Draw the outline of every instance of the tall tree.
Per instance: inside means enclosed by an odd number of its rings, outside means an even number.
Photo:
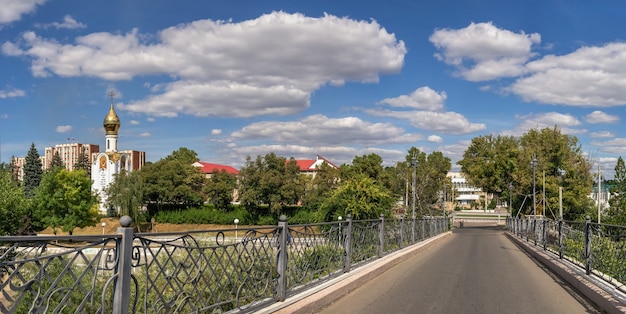
[[[394,199],[387,188],[377,183],[370,177],[363,173],[359,173],[343,182],[339,188],[333,191],[330,197],[325,200],[316,215],[316,220],[320,222],[333,220],[340,216],[351,214],[354,219],[377,219],[382,214],[389,218],[394,201]]]
[[[91,165],[88,155],[87,157],[86,148],[82,147],[78,158],[76,163],[74,165],[74,169],[77,170],[84,170],[87,176],[91,176]]]
[[[480,188],[488,194],[496,194],[498,197],[514,181],[512,175],[517,166],[516,163],[519,153],[519,140],[512,136],[494,136],[492,134],[473,138],[470,145],[464,153],[463,158],[457,162],[461,166],[461,170],[470,184]]]
[[[564,220],[582,220],[587,215],[595,216],[597,212],[593,210],[593,201],[588,198],[593,188],[593,177],[591,171],[592,164],[587,158],[575,136],[563,134],[557,126],[553,128],[531,129],[520,137],[520,153],[516,161],[517,167],[512,174],[513,181],[521,185],[519,192],[532,195],[533,186],[531,161],[534,155],[536,159],[535,178],[536,202],[537,214],[543,214],[549,217],[556,217],[559,199],[559,187],[563,187],[563,198]],[[526,213],[532,213],[532,200],[529,206]]]
[[[42,179],[43,172],[42,165],[39,154],[36,148],[34,143],[32,143],[30,148],[25,159],[24,169],[23,186],[26,196],[30,197],[34,194],[34,190],[38,187]]]
[[[144,196],[147,202],[157,204],[158,210],[165,204],[187,207],[202,204],[204,198],[202,194],[202,189],[206,180],[204,175],[198,168],[191,165],[198,160],[197,155],[194,151],[185,148],[181,148],[164,158],[152,164],[147,164],[141,171],[144,181],[146,194]]]
[[[620,156],[617,161],[615,168],[614,183],[610,188],[611,196],[609,203],[610,206],[607,211],[607,217],[606,222],[617,225],[626,225],[626,165],[623,158]]]
[[[126,215],[130,216],[138,227],[142,221],[141,209],[144,204],[144,197],[145,189],[143,179],[140,172],[129,172],[123,171],[115,175],[115,178],[105,191],[107,194],[107,205],[117,210],[117,214],[121,216]]]
[[[49,169],[51,170],[55,168],[61,168],[66,169],[65,164],[60,155],[58,151],[55,151],[55,153],[52,158],[52,159],[49,164]]]
[[[332,193],[339,185],[340,181],[339,174],[339,170],[326,163],[322,163],[318,168],[316,173],[313,179],[307,182],[305,193],[303,200],[303,206],[312,212],[318,210],[325,199],[329,197]]]
[[[233,193],[236,187],[237,180],[236,176],[225,171],[226,170],[219,171],[215,169],[208,180],[206,185],[203,190],[209,202],[219,209],[227,211],[232,208],[231,202],[233,201]]]
[[[89,226],[94,226],[98,220],[99,216],[98,210],[97,197],[91,190],[91,181],[82,170],[70,171],[56,167],[52,171],[45,173],[33,199],[37,215],[46,225],[52,228],[55,234],[60,227],[62,231],[72,234],[74,229]]]
[[[412,206],[413,198],[412,194],[413,188],[413,173],[415,172],[415,196],[416,215],[420,215],[433,214],[430,209],[439,199],[447,173],[451,168],[451,160],[440,152],[433,152],[428,155],[415,147],[411,147],[408,151],[405,157],[405,163],[401,166],[407,170],[403,173],[406,175],[405,181],[410,183],[406,185],[410,188],[409,197]]]
[[[11,177],[10,171],[4,170],[0,172],[0,236],[16,235],[23,223],[23,218],[27,213],[27,200],[24,194],[24,192]]]
[[[267,204],[271,213],[279,213],[285,205],[294,204],[301,200],[304,194],[304,182],[301,178],[296,161],[292,157],[288,162],[286,158],[278,156],[272,152],[264,156],[258,156],[254,162],[249,155],[246,159],[246,164],[240,171],[241,200],[248,210],[254,213],[258,209],[259,205]]]

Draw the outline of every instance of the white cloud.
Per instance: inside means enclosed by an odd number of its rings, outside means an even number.
[[[472,23],[464,29],[438,29],[428,38],[440,51],[434,56],[438,59],[456,67],[459,75],[470,81],[482,81],[505,77],[514,77],[524,73],[524,63],[534,55],[531,49],[534,44],[540,43],[541,37],[538,33],[528,34],[523,32],[517,33],[495,27],[492,22],[486,23]]]
[[[6,24],[14,22],[19,20],[22,15],[34,12],[38,5],[44,4],[47,0],[3,0],[0,6],[0,24]]]
[[[54,22],[49,25],[53,27],[54,27],[58,29],[77,29],[86,28],[86,25],[83,24],[77,21],[69,15],[65,15],[63,19],[63,22],[59,23],[60,22]]]
[[[139,136],[142,137],[151,137],[152,135],[151,133],[147,132],[142,132],[144,133],[140,133]]]
[[[397,111],[373,109],[365,110],[365,112],[374,116],[383,117],[390,117],[398,119],[406,119],[415,127],[424,130],[440,132],[446,134],[456,134],[454,135],[466,134],[481,131],[486,129],[486,125],[482,123],[471,123],[461,114],[454,112],[411,111]]]
[[[9,115],[7,114],[0,114],[0,118],[3,119],[8,119]]]
[[[427,137],[428,142],[436,143],[440,143],[443,142],[443,138],[439,136],[435,135],[431,135]]]
[[[596,138],[606,138],[615,137],[615,135],[613,132],[607,131],[602,131],[598,132],[591,132],[590,135],[591,137]]]
[[[423,135],[405,133],[404,130],[389,123],[371,123],[355,117],[335,118],[329,118],[323,115],[312,115],[297,121],[286,122],[276,121],[268,121],[253,123],[237,131],[231,133],[232,138],[238,140],[249,140],[268,139],[280,143],[296,143],[313,147],[321,146],[360,145],[377,145],[395,143],[412,143],[422,139]]]
[[[585,120],[589,123],[614,123],[619,121],[620,120],[619,116],[614,115],[610,115],[604,112],[600,111],[593,111],[593,112],[585,116]]]
[[[220,129],[212,129],[211,131],[211,135],[220,135],[222,132],[222,130]]]
[[[377,82],[381,74],[400,72],[404,63],[405,45],[374,21],[360,21],[328,15],[317,18],[281,12],[273,12],[254,19],[236,23],[228,21],[199,20],[161,30],[155,41],[150,34],[139,34],[136,29],[126,34],[92,33],[75,39],[75,43],[67,44],[39,37],[34,32],[26,32],[18,43],[4,43],[2,51],[9,56],[29,56],[32,60],[31,70],[34,76],[96,77],[108,80],[128,80],[136,76],[154,76],[174,78],[151,87],[154,94],[147,98],[118,106],[124,110],[158,116],[172,117],[182,114],[205,116],[249,117],[263,115],[285,115],[300,112],[307,108],[312,92],[327,84],[340,85],[347,81],[366,82]]]
[[[626,43],[611,43],[604,46],[596,47],[583,47],[569,54],[561,56],[549,55],[539,60],[528,63],[526,67],[530,75],[519,79],[506,90],[521,96],[525,101],[534,101],[542,103],[592,107],[605,107],[618,106],[626,104],[626,92],[623,88],[623,83],[626,79]]]
[[[20,97],[25,96],[25,92],[22,90],[17,89],[13,88],[9,88],[6,90],[0,90],[0,99],[11,98],[16,97]]]
[[[139,121],[135,120],[130,120],[129,123],[131,125],[139,125],[140,123]]]
[[[432,111],[438,111],[443,109],[447,96],[445,92],[438,93],[430,88],[428,87],[420,87],[414,91],[411,95],[403,95],[393,98],[387,98],[377,103],[380,104],[386,104],[395,107],[411,108]]]
[[[558,127],[563,133],[572,135],[586,133],[587,131],[583,129],[577,129],[573,127],[581,125],[581,122],[573,116],[569,114],[564,114],[556,112],[545,112],[545,113],[522,115],[516,116],[515,118],[521,121],[511,133],[511,135],[520,135],[525,133],[531,129],[538,129]]]
[[[55,129],[57,133],[66,133],[72,130],[73,129],[71,125],[60,125],[62,126],[57,126],[56,129]]]

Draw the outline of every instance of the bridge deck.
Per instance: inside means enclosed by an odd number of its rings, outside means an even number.
[[[593,304],[578,294],[563,281],[530,258],[504,235],[504,231],[496,227],[454,229],[453,235],[437,241],[422,251],[385,272],[324,309],[320,313],[511,313],[596,313],[600,312]]]

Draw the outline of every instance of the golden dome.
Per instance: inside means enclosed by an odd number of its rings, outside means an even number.
[[[114,109],[113,102],[113,96],[111,96],[111,100],[110,109],[104,120],[103,125],[106,132],[106,135],[117,135],[119,129],[121,124],[120,120]]]

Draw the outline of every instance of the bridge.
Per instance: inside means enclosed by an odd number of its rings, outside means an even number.
[[[286,313],[331,313],[339,310],[343,313],[416,312],[440,313],[535,312],[549,313],[566,312],[624,312],[624,252],[622,227],[580,222],[556,222],[543,219],[507,219],[505,224],[477,221],[450,229],[451,220],[441,217],[412,220],[395,219],[347,220],[320,224],[288,225],[285,218],[275,227],[194,231],[183,233],[134,234],[128,217],[123,217],[117,234],[96,236],[28,237],[0,237],[0,313],[47,313],[70,312],[93,313],[231,312]]]

